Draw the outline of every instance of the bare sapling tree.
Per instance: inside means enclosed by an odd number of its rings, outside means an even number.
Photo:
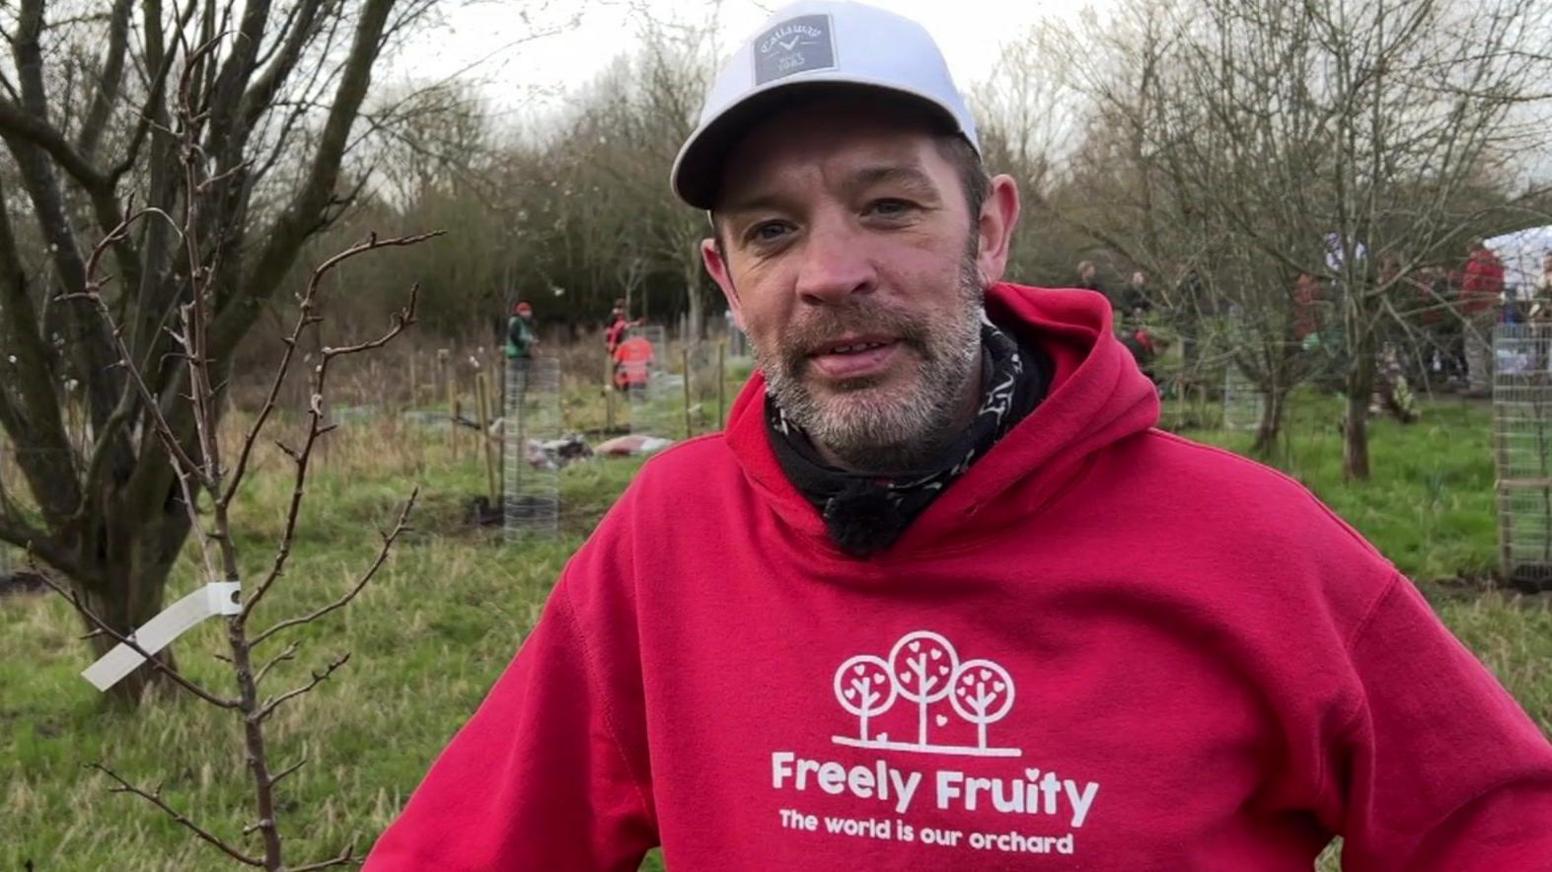
[[[155,443],[168,456],[177,490],[175,501],[191,529],[203,579],[228,585],[236,597],[246,580],[233,521],[233,508],[252,469],[255,453],[274,419],[281,390],[305,340],[321,328],[320,295],[325,278],[346,261],[376,250],[415,244],[438,234],[366,239],[317,265],[297,297],[297,312],[262,403],[233,450],[223,445],[221,408],[226,402],[227,381],[220,376],[212,338],[218,312],[218,250],[203,244],[201,212],[216,180],[199,142],[194,80],[186,74],[178,86],[177,117],[184,188],[192,197],[175,228],[189,281],[189,296],[177,306],[175,323],[163,328],[175,346],[170,353],[185,376],[175,402],[196,435],[192,441],[179,437],[173,407],[155,393],[107,297],[99,266],[111,250],[145,221],[171,222],[173,217],[156,208],[125,209],[126,217],[97,244],[85,260],[83,288],[54,297],[55,304],[85,303],[99,318],[129,392],[119,406],[130,409],[132,395],[146,411]],[[318,447],[335,428],[325,415],[329,374],[338,361],[384,347],[416,320],[417,285],[388,328],[378,336],[343,346],[323,346],[311,366],[304,432],[295,444],[275,443],[291,462],[293,483],[280,539],[268,566],[226,620],[235,694],[199,685],[94,607],[75,589],[35,565],[44,582],[69,601],[89,624],[91,637],[127,647],[175,685],[208,704],[230,712],[242,725],[243,751],[253,788],[254,819],[241,836],[257,835],[260,845],[256,851],[239,839],[218,834],[163,799],[159,790],[140,787],[101,762],[90,764],[113,782],[112,790],[140,797],[200,838],[242,864],[268,870],[322,869],[352,863],[353,845],[331,858],[297,866],[286,866],[276,800],[277,787],[306,763],[305,757],[276,769],[266,737],[266,723],[282,707],[311,692],[348,662],[350,652],[340,652],[294,688],[267,693],[264,684],[278,664],[297,658],[296,643],[264,658],[258,654],[292,630],[318,621],[350,604],[373,579],[408,526],[418,492],[411,491],[389,531],[383,532],[376,556],[338,597],[323,607],[254,628],[249,623],[285,573],[302,514],[307,482]],[[215,45],[208,42],[190,53],[195,62]]]
[[[199,458],[205,436],[196,414],[197,378],[224,385],[239,344],[291,274],[305,243],[345,214],[367,177],[349,172],[346,158],[365,139],[357,125],[378,62],[391,41],[426,13],[431,0],[258,0],[236,5],[220,1],[19,0],[0,4],[0,27],[10,52],[0,60],[0,273],[0,428],[21,462],[22,484],[0,494],[0,540],[31,551],[66,580],[79,599],[122,636],[162,611],[166,580],[193,528],[175,461]],[[193,356],[168,329],[198,297],[205,357]],[[145,666],[114,686],[110,699],[131,707],[162,673]],[[114,644],[101,633],[90,642],[99,656]],[[124,205],[132,199],[151,211],[131,214]],[[115,334],[99,315],[103,306],[114,316]],[[84,293],[91,275],[101,306]],[[192,153],[201,166],[194,177],[186,170]],[[170,648],[154,659],[170,665]],[[210,409],[218,422],[226,403]]]

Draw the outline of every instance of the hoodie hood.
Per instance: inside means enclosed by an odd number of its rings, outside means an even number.
[[[1103,295],[1081,290],[1052,290],[998,282],[987,291],[985,306],[991,321],[1026,344],[1042,348],[1052,363],[1051,383],[1044,400],[927,508],[896,544],[873,559],[887,560],[918,550],[963,546],[967,532],[1017,520],[1040,508],[1096,452],[1156,425],[1160,408],[1153,383],[1139,371],[1129,351],[1113,335],[1110,304]],[[744,473],[783,521],[803,534],[827,541],[823,519],[783,473],[765,430],[763,411],[766,382],[758,370],[742,389],[731,410],[726,439]]]

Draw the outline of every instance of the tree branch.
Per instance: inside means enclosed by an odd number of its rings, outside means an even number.
[[[286,702],[309,692],[328,678],[349,661],[351,654],[347,652],[330,661],[321,672],[313,672],[309,681],[304,685],[281,694],[266,702],[251,718],[256,721],[266,721],[280,705]]]
[[[135,786],[101,763],[94,762],[87,765],[107,776],[117,783],[117,787],[111,788],[111,792],[129,794],[140,797],[158,808],[171,817],[175,822],[191,831],[202,840],[218,848],[233,859],[248,866],[261,867],[265,864],[262,860],[248,856],[198,825],[186,816],[170,806],[160,798],[160,789],[153,792],[148,792]]]
[[[276,222],[260,238],[264,239],[253,267],[243,281],[240,291],[223,307],[211,332],[217,349],[232,349],[258,314],[258,303],[271,294],[291,265],[319,215],[326,206],[336,184],[349,132],[370,87],[371,71],[379,52],[379,42],[394,0],[365,0],[345,65],[318,146],[304,182]]]
[[[399,515],[394,528],[382,536],[383,541],[373,562],[352,587],[343,595],[332,603],[306,615],[281,621],[256,635],[251,643],[255,648],[267,639],[286,629],[311,623],[345,606],[357,596],[372,579],[378,570],[385,562],[394,544],[401,535],[409,529],[408,520],[418,497],[418,486],[413,491]],[[251,608],[252,597],[245,609]]]
[[[354,861],[354,846],[350,845],[341,854],[331,859],[301,866],[292,867],[290,872],[313,872],[338,866],[351,865]]]

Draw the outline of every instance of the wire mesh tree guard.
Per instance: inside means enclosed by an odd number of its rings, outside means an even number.
[[[1253,381],[1246,376],[1236,364],[1229,362],[1224,369],[1223,406],[1223,429],[1233,431],[1252,431],[1257,429],[1261,419],[1265,398]]]
[[[670,358],[666,329],[659,325],[647,325],[633,329],[631,335],[641,337],[651,344],[653,354],[646,366],[646,383],[626,389],[625,393],[629,419],[629,432],[636,434],[670,437],[683,426],[675,427],[683,413],[680,406],[683,381],[667,370]]]
[[[503,525],[506,538],[511,541],[532,537],[552,537],[557,533],[559,516],[559,460],[546,450],[546,445],[560,440],[563,434],[559,360],[550,358],[508,362],[503,418]]]
[[[1494,331],[1493,412],[1493,441],[1495,458],[1500,566],[1503,577],[1522,588],[1538,590],[1552,588],[1552,352],[1552,324],[1499,325]]]

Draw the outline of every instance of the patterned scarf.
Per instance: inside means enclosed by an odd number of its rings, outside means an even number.
[[[921,470],[890,476],[853,473],[829,466],[821,459],[806,433],[790,420],[767,393],[765,405],[768,436],[783,471],[798,489],[821,513],[832,541],[847,554],[862,558],[888,548],[939,494],[1040,403],[1047,390],[1049,363],[1038,348],[1025,348],[984,318],[982,328],[982,384],[986,391],[976,415],[964,433],[943,450],[938,461]]]

